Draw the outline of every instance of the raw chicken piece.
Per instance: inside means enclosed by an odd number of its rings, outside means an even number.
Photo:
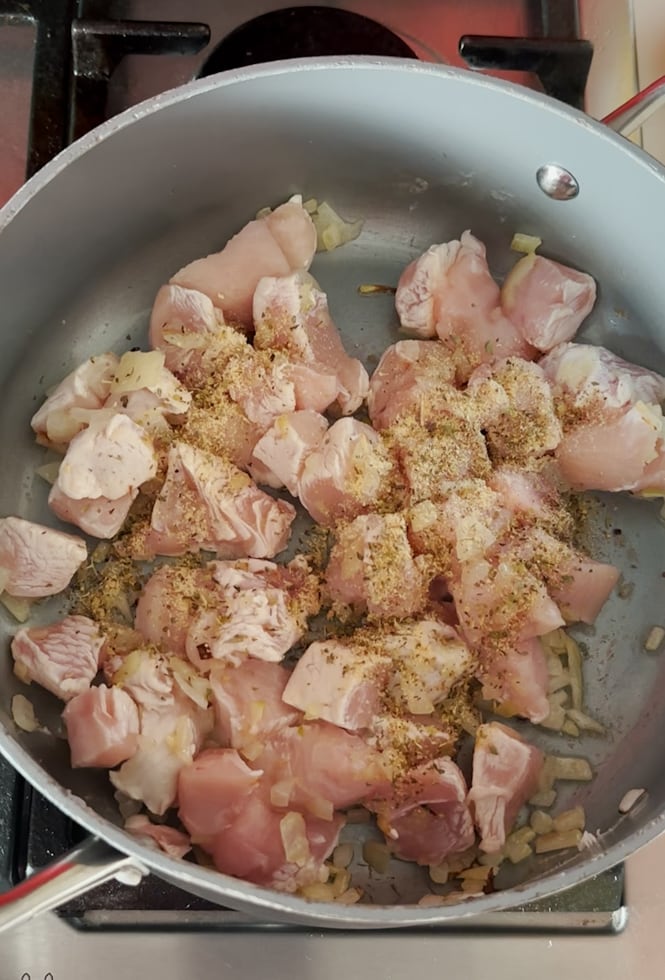
[[[503,556],[511,560],[523,561],[527,567],[538,573],[545,583],[552,599],[556,602],[567,622],[581,621],[592,624],[621,576],[616,566],[595,561],[575,550],[567,544],[558,540],[541,527],[530,529],[503,549]]]
[[[161,286],[155,299],[150,319],[149,336],[150,343],[153,348],[164,352],[166,367],[179,377],[191,383],[200,381],[208,376],[213,370],[221,368],[228,357],[234,352],[243,350],[247,344],[245,336],[224,323],[223,313],[215,308],[209,297],[199,291],[172,284]]]
[[[145,583],[137,604],[135,616],[135,627],[146,639],[160,649],[184,656],[187,632],[193,618],[199,609],[216,608],[218,600],[211,570],[165,564],[158,568]]]
[[[299,496],[302,503],[316,522],[328,526],[341,519],[349,520],[376,506],[393,466],[385,448],[381,443],[379,435],[369,426],[351,417],[336,421],[325,434],[318,447],[307,456],[299,481]]]
[[[256,480],[274,487],[285,486],[293,496],[297,496],[299,484],[306,458],[320,443],[328,427],[328,422],[323,416],[310,410],[280,415],[254,446],[250,471]]]
[[[408,512],[409,528],[409,538],[416,553],[431,555],[439,572],[450,573],[456,569],[459,562],[480,559],[493,548],[510,523],[510,514],[502,504],[500,496],[488,487],[484,481],[478,479],[462,482],[443,499],[438,501],[424,500],[410,508]]]
[[[400,419],[384,434],[403,475],[411,505],[427,500],[445,499],[462,482],[487,478],[492,470],[485,440],[471,400],[458,393],[462,400],[457,407],[460,411],[442,414],[437,421],[421,425],[417,419],[406,417]]]
[[[399,281],[396,296],[396,307],[402,327],[422,338],[438,336],[444,344],[455,364],[458,380],[466,380],[473,369],[482,363],[513,355],[529,357],[532,351],[513,324],[504,316],[499,305],[500,292],[488,269],[484,245],[466,230],[460,240],[432,246],[405,269]]]
[[[299,724],[303,718],[301,712],[288,705],[281,699],[290,673],[283,666],[250,657],[235,667],[217,663],[212,669],[209,678],[216,718],[216,733],[222,743],[241,750],[252,748],[263,741],[265,737],[282,728]]]
[[[208,845],[215,836],[227,828],[244,811],[248,798],[256,789],[262,777],[262,770],[249,768],[235,749],[205,749],[191,762],[180,770],[178,784],[179,817],[195,843]]]
[[[665,379],[656,373],[627,362],[601,347],[570,343],[560,345],[542,359],[540,363],[553,388],[563,421],[564,437],[557,451],[557,459],[562,476],[575,489],[623,490],[665,492],[665,429],[660,403],[665,397]]]
[[[88,689],[99,668],[100,656],[104,640],[96,623],[84,616],[73,615],[48,626],[19,629],[12,640],[11,649],[15,664],[15,673],[22,680],[28,683],[34,681],[64,701],[68,701]]]
[[[266,276],[286,276],[295,271],[308,269],[314,256],[317,243],[316,231],[310,217],[302,206],[301,198],[297,195],[263,217],[249,222],[240,232],[228,241],[222,251],[194,261],[175,274],[169,282],[183,287],[200,291],[210,298],[215,307],[222,309],[228,320],[252,327],[252,300],[260,279]]]
[[[518,357],[510,357],[476,369],[469,379],[467,392],[482,405],[483,425],[493,461],[524,462],[555,450],[562,437],[561,425],[556,414],[551,388],[542,369],[539,365]],[[495,391],[497,384],[501,390],[497,399]]]
[[[113,785],[132,799],[142,801],[150,812],[160,816],[176,803],[178,792],[178,777],[181,769],[191,762],[200,744],[200,735],[192,718],[186,715],[180,715],[175,722],[172,717],[162,719],[163,723],[157,726],[148,726],[148,734],[144,730],[144,717],[140,718],[142,731],[138,739],[138,748],[131,758],[118,769],[110,772],[109,776]]]
[[[536,524],[562,538],[569,538],[572,532],[572,518],[564,506],[557,489],[544,473],[529,472],[505,465],[495,468],[488,480],[488,485],[499,497],[502,507],[512,515],[511,520],[513,528],[520,528],[526,525]]]
[[[286,547],[296,510],[289,504],[272,498],[258,489],[249,477],[225,459],[176,441],[169,450],[166,480],[153,508],[150,533],[146,546],[149,554],[178,555],[200,550],[215,551],[220,557],[229,558],[249,556],[259,558],[272,557]]]
[[[109,688],[104,685],[90,688],[72,698],[65,707],[62,717],[66,727],[71,754],[72,767],[114,767],[131,757],[138,747],[139,719],[138,709],[129,694],[118,688]]]
[[[306,722],[296,727],[282,728],[268,739],[262,753],[255,758],[254,763],[263,769],[273,787],[271,797],[280,799],[279,805],[303,809],[315,815],[330,819],[332,812],[386,794],[390,786],[386,763],[383,757],[361,737],[327,722]]]
[[[555,395],[564,399],[565,405],[581,409],[601,403],[606,408],[625,408],[636,403],[657,404],[665,400],[665,378],[655,372],[624,360],[605,348],[595,345],[566,343],[560,345],[540,360],[540,364],[553,386]]]
[[[466,230],[459,240],[432,246],[422,255],[406,267],[399,280],[395,303],[402,327],[423,338],[445,336],[451,333],[461,333],[481,317],[486,318],[499,304],[499,287],[492,278],[487,265],[485,246]]]
[[[467,786],[461,771],[448,757],[443,757],[415,768],[396,780],[390,798],[371,805],[377,812],[378,823],[394,853],[399,857],[423,865],[438,865],[450,854],[466,850],[473,844],[475,836],[472,817],[466,802]]]
[[[118,500],[132,493],[136,493],[141,485],[154,477],[157,472],[157,458],[153,447],[144,430],[124,414],[113,414],[100,425],[91,425],[72,439],[59,469],[55,487],[70,500],[95,499]]]
[[[159,711],[166,706],[173,704],[173,678],[166,656],[150,648],[138,647],[123,658],[118,658],[118,662],[111,678],[111,683],[128,694],[141,709],[143,714],[147,711]],[[107,675],[107,663],[104,668]]]
[[[265,431],[279,415],[294,411],[296,407],[295,389],[290,377],[290,363],[283,357],[255,350],[251,346],[241,355],[235,355],[229,359],[223,374],[223,383],[232,401],[238,404],[250,422],[255,423],[261,432]]]
[[[255,346],[260,349],[285,351],[293,361],[305,363],[336,376],[339,387],[336,400],[342,413],[348,415],[359,408],[367,394],[369,381],[367,373],[359,360],[352,358],[346,353],[337,329],[329,313],[327,298],[311,275],[300,271],[281,278],[263,278],[258,284],[254,295],[253,312],[255,327]]]
[[[427,601],[427,582],[423,567],[414,557],[407,537],[406,521],[403,515],[395,514],[384,515],[371,514],[360,516],[350,523],[337,529],[335,542],[326,571],[327,590],[333,601],[349,604],[361,612],[366,610],[372,619],[407,617],[414,615],[424,608]]]
[[[606,421],[592,424],[581,424],[566,433],[558,449],[556,456],[561,474],[570,486],[577,490],[633,491],[637,493],[647,490],[653,495],[665,495],[665,425],[660,407],[639,402],[617,416],[616,412],[608,414]]]
[[[436,341],[418,340],[405,340],[388,347],[382,356],[370,380],[367,402],[370,419],[377,430],[388,428],[398,417],[411,413],[421,420],[432,417],[436,411],[440,387],[455,383],[455,366],[445,348]]]
[[[51,489],[48,499],[49,506],[55,515],[64,521],[75,525],[87,534],[102,539],[112,539],[122,528],[138,491],[132,491],[117,499],[111,500],[104,497],[73,499],[64,494],[56,484]]]
[[[262,796],[255,794],[248,799],[242,814],[224,831],[216,837],[211,851],[215,865],[219,871],[284,892],[294,892],[300,887],[327,879],[328,871],[324,863],[336,845],[345,819],[337,814],[330,820],[323,820],[293,812],[276,811]]]
[[[546,659],[540,640],[535,637],[498,650],[490,646],[481,652],[477,676],[483,683],[482,694],[485,699],[493,699],[499,702],[504,712],[514,713],[537,724],[543,721],[551,711],[547,696],[549,678]]]
[[[127,818],[123,828],[137,838],[149,841],[157,845],[157,847],[168,855],[175,858],[183,858],[191,849],[191,842],[188,836],[181,831],[164,824],[154,824],[146,814],[136,814]]]
[[[388,677],[391,663],[390,658],[371,646],[360,645],[353,637],[344,642],[339,640],[315,641],[304,652],[295,667],[283,693],[283,700],[304,712],[308,719],[321,719],[352,731],[367,728],[379,709],[381,695]]]
[[[489,635],[511,642],[543,635],[563,625],[564,620],[557,606],[549,596],[538,570],[530,570],[524,561],[508,554],[502,554],[491,561],[482,559],[466,562],[449,582],[450,590],[454,598],[462,634],[472,645],[481,642]]]
[[[180,439],[193,448],[224,457],[240,469],[247,469],[252,461],[253,448],[264,432],[262,427],[250,421],[238,404],[232,401],[226,391],[216,386],[211,404],[206,408],[194,404],[190,409],[183,424],[179,430]]]
[[[288,371],[288,375],[294,388],[297,410],[309,410],[319,413],[324,412],[336,399],[340,391],[339,383],[336,375],[332,370],[321,366],[295,362],[291,362]]]
[[[458,682],[470,676],[474,661],[471,652],[454,628],[432,619],[424,619],[418,622],[398,623],[381,641],[382,652],[390,655],[393,661],[393,674],[387,686],[387,693],[400,710],[406,709],[409,713],[420,717],[431,714],[437,705],[447,697]]]
[[[39,443],[56,448],[63,447],[85,426],[84,422],[73,418],[71,409],[99,409],[107,398],[118,360],[114,354],[108,353],[89,358],[72,372],[55,388],[32,418],[31,425]]]
[[[505,279],[501,293],[501,302],[504,313],[515,325],[526,342],[540,351],[549,351],[557,345],[572,338],[594,306],[596,295],[596,283],[591,276],[543,257],[532,252],[517,263]]]
[[[538,779],[543,762],[543,755],[540,750],[526,743],[511,729],[499,723],[493,722],[480,726],[476,732],[474,752],[472,785],[468,798],[481,839],[480,846],[486,853],[495,853],[502,848],[520,809],[537,788]]]
[[[247,655],[268,661],[280,661],[288,651],[302,636],[309,616],[319,609],[318,584],[304,562],[297,559],[286,567],[250,559],[234,563],[218,562],[210,565],[218,591],[217,606],[196,615],[188,630],[185,645],[187,656],[202,673],[209,671],[215,659],[238,665]]]
[[[0,519],[0,577],[4,591],[13,596],[31,598],[53,595],[63,591],[69,584],[76,571],[87,558],[86,544],[82,539],[14,516]]]

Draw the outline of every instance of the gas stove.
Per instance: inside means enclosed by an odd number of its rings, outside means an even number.
[[[483,70],[546,92],[599,118],[664,70],[657,57],[664,48],[665,17],[657,0],[461,0],[357,0],[283,5],[269,0],[109,0],[0,0],[0,74],[3,86],[3,140],[0,144],[0,203],[70,141],[113,114],[198,76],[267,60],[325,54],[398,55]],[[567,971],[577,978],[594,969],[608,978],[634,976],[652,980],[662,975],[657,912],[665,907],[665,891],[653,873],[665,860],[665,843],[660,840],[628,863],[547,902],[444,929],[402,933],[331,933],[280,926],[221,909],[148,875],[136,888],[113,881],[3,937],[3,977],[63,977],[86,974],[105,980],[122,972],[164,978],[194,976],[322,978],[337,976],[400,977],[415,968],[426,973],[444,966],[468,978],[540,976],[547,980]],[[2,888],[40,867],[81,839],[84,833],[23,782],[7,764],[0,761],[0,881]],[[665,159],[662,124],[643,132],[646,148]],[[658,50],[648,24],[659,25],[661,45]]]

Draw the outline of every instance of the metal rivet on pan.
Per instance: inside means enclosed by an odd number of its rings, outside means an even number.
[[[576,197],[580,190],[578,181],[568,170],[556,164],[546,164],[539,168],[536,175],[537,182],[541,190],[549,197],[556,200],[570,200]]]

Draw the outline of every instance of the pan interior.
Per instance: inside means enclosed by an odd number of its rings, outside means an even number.
[[[191,94],[108,134],[41,186],[0,232],[0,294],[3,298],[0,433],[5,467],[0,486],[0,512],[55,524],[46,507],[47,487],[35,471],[46,457],[32,439],[28,421],[48,388],[88,355],[146,345],[148,315],[157,288],[186,261],[215,250],[264,205],[276,205],[294,192],[327,201],[346,218],[363,218],[363,232],[355,242],[316,258],[313,272],[325,289],[348,352],[363,359],[370,372],[385,347],[399,338],[391,295],[358,293],[360,283],[395,284],[403,266],[431,243],[456,238],[467,227],[487,243],[490,268],[500,279],[515,259],[508,247],[514,231],[541,235],[543,253],[591,272],[599,282],[599,301],[582,335],[650,368],[665,369],[661,289],[655,264],[656,223],[649,196],[665,200],[663,176],[611,139],[541,101],[523,98],[508,87],[483,84],[457,73],[409,71],[396,63],[385,68],[332,66],[308,73],[249,73],[243,82],[194,85]],[[572,738],[522,726],[528,737],[551,753],[588,757],[597,773],[593,783],[563,789],[557,805],[581,803],[605,853],[631,834],[646,839],[665,804],[665,787],[659,757],[664,731],[665,674],[659,656],[645,653],[642,642],[651,626],[662,622],[664,532],[657,501],[639,501],[624,495],[595,495],[588,543],[592,556],[619,565],[626,588],[609,602],[594,627],[572,630],[588,652],[584,666],[587,710],[607,727],[608,736]],[[120,823],[106,774],[70,769],[55,699],[34,687],[28,692],[39,718],[56,735],[19,733],[10,716],[10,698],[26,689],[13,677],[9,654],[0,658],[0,718],[17,743],[56,781],[112,823]],[[416,902],[426,888],[423,872],[395,861],[395,874],[381,879],[358,867],[359,880],[374,903]],[[535,186],[536,166],[554,157],[577,173],[583,190],[578,201],[550,202]],[[522,883],[569,866],[581,870],[589,855],[568,853],[526,861],[504,884]],[[621,221],[607,204],[609,166],[628,191]],[[635,815],[619,816],[617,805],[628,788],[646,786],[650,795]],[[45,623],[61,612],[58,599],[39,604],[34,619]],[[3,609],[0,614],[3,650],[16,625]],[[627,254],[618,236],[641,245],[642,262]]]

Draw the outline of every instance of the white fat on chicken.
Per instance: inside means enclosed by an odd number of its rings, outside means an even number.
[[[118,769],[110,772],[110,779],[114,787],[132,799],[142,801],[150,812],[161,816],[177,801],[178,777],[181,769],[192,761],[200,744],[194,721],[188,715],[182,715],[175,720],[170,719],[169,731],[157,729],[153,734],[140,733],[136,752]]]
[[[472,783],[468,799],[481,839],[480,848],[488,853],[496,853],[503,847],[507,833],[511,830],[520,809],[535,792],[544,758],[540,750],[524,741],[516,732],[497,721],[479,726],[475,738]]]
[[[83,539],[15,516],[0,519],[0,578],[3,590],[14,597],[33,598],[54,595],[64,590],[87,557],[87,548]]]
[[[32,418],[31,425],[39,443],[56,448],[64,448],[69,442],[86,424],[82,419],[75,417],[74,409],[95,410],[101,408],[107,398],[118,362],[116,354],[106,353],[87,359],[59,383]]]
[[[157,458],[151,442],[142,428],[125,415],[119,413],[110,416],[103,424],[90,426],[72,439],[59,469],[55,485],[65,495],[73,500],[104,498],[108,500],[117,500],[137,490],[141,485],[154,477],[157,471]]]

